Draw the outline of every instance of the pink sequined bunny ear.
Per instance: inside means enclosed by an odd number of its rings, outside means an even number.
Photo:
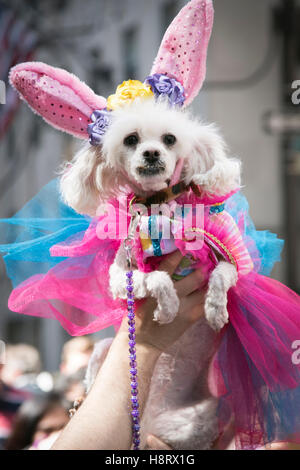
[[[17,90],[21,97],[28,103],[32,110],[43,117],[49,124],[58,129],[83,139],[88,139],[87,127],[90,122],[90,117],[94,110],[100,110],[106,107],[106,99],[95,94],[87,85],[80,81],[77,77],[62,69],[53,67],[40,62],[28,62],[19,64],[12,68],[10,72],[10,83]]]
[[[206,64],[207,50],[212,30],[214,14],[212,0],[192,0],[182,9],[166,31],[152,69],[151,74],[163,74],[176,79],[183,85],[185,92],[185,106],[191,103],[200,90],[206,75]]]

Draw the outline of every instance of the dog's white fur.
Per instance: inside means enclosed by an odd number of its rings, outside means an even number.
[[[129,185],[133,191],[141,196],[151,194],[166,187],[166,181],[172,177],[177,160],[182,157],[185,161],[184,172],[184,178],[187,183],[193,181],[208,192],[221,195],[229,192],[240,184],[240,162],[236,159],[226,157],[227,148],[223,139],[215,125],[202,123],[193,118],[187,111],[171,108],[163,101],[159,102],[150,99],[142,101],[137,99],[131,104],[114,111],[112,124],[104,136],[102,148],[98,147],[93,147],[87,144],[79,151],[61,181],[61,192],[66,203],[80,213],[95,215],[98,206],[100,201],[106,201],[111,197],[119,194],[121,188]],[[143,163],[142,152],[151,148],[162,151],[162,159],[166,166],[165,173],[147,178],[136,173],[136,168]],[[135,150],[124,147],[123,138],[135,131],[141,136],[141,141]],[[161,136],[167,132],[176,136],[177,142],[174,147],[168,149],[162,143]]]
[[[79,213],[95,215],[99,204],[114,196],[118,196],[128,186],[135,194],[144,197],[166,188],[171,179],[179,159],[185,159],[181,177],[187,184],[192,181],[208,193],[224,195],[240,186],[240,161],[227,157],[227,148],[223,139],[215,126],[202,123],[194,119],[187,111],[171,108],[163,101],[158,102],[151,99],[141,101],[137,99],[131,104],[112,112],[112,123],[103,138],[103,146],[93,147],[87,144],[78,153],[71,164],[61,178],[61,191],[64,201]],[[153,318],[161,323],[170,323],[178,313],[179,301],[172,281],[167,273],[159,271],[146,274],[134,270],[134,286],[136,299],[152,295],[157,301],[157,306]],[[238,282],[236,268],[222,260],[211,274],[205,301],[205,316],[210,326],[216,330],[221,329],[228,320],[227,303],[227,291]],[[126,253],[122,244],[110,269],[110,288],[114,298],[126,298],[125,272],[126,268]],[[144,152],[158,151],[161,171],[156,174],[141,174],[140,169],[146,167]],[[202,407],[195,406],[178,414],[190,421],[193,414],[195,422],[201,423]],[[134,133],[138,135],[139,141],[135,147],[124,146],[124,138]],[[176,137],[176,143],[171,146],[166,146],[161,137],[169,133]],[[182,429],[183,435],[181,443],[176,445],[186,446],[191,434]],[[166,433],[171,436],[172,432]]]
[[[170,108],[164,101],[158,102],[150,99],[141,101],[136,99],[132,104],[114,111],[112,123],[104,137],[102,148],[87,145],[77,154],[68,170],[61,179],[61,192],[66,203],[80,213],[95,215],[100,202],[107,201],[110,197],[118,195],[122,189],[129,186],[137,195],[147,196],[166,187],[174,172],[177,162],[180,158],[184,159],[183,177],[186,183],[193,181],[209,193],[224,195],[240,185],[240,161],[226,156],[227,149],[223,139],[215,126],[201,123],[192,118],[188,112]],[[135,293],[137,298],[142,298],[148,295],[154,296],[159,303],[154,314],[155,319],[164,324],[172,321],[177,312],[179,303],[172,282],[163,272],[147,274],[134,272]],[[236,275],[231,267],[222,262],[211,278],[205,305],[206,316],[212,327],[219,329],[227,322],[228,316],[226,309],[227,290],[236,283]],[[110,270],[111,290],[114,298],[126,298],[126,293],[124,272],[126,265],[126,255],[122,246]],[[161,161],[166,169],[157,175],[146,176],[138,174],[138,169],[145,164],[143,153],[148,149],[159,151]],[[139,135],[140,140],[137,146],[133,148],[125,147],[123,142],[125,137],[135,132]],[[173,134],[177,139],[174,146],[168,147],[161,141],[164,134]]]

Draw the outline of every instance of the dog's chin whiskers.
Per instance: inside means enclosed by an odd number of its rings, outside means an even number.
[[[138,167],[136,170],[139,175],[142,176],[154,176],[162,173],[165,171],[165,167]]]

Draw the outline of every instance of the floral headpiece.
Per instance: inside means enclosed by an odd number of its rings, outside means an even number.
[[[204,81],[206,70],[206,56],[213,23],[213,11],[212,0],[191,0],[179,13],[166,31],[150,74],[143,83],[137,80],[128,80],[119,85],[115,94],[106,99],[96,94],[75,76],[62,69],[53,67],[40,62],[30,62],[19,64],[11,69],[10,82],[32,109],[44,118],[48,123],[57,128],[77,137],[89,140],[92,145],[99,145],[105,132],[110,124],[114,110],[136,99],[151,99],[162,97],[168,100],[171,106],[188,106],[197,95]]]
[[[91,145],[100,145],[103,137],[111,122],[111,116],[110,112],[131,102],[138,98],[143,99],[147,99],[163,97],[167,98],[171,106],[183,106],[185,99],[183,86],[175,78],[170,78],[165,75],[157,73],[146,78],[145,83],[135,80],[124,81],[117,89],[115,94],[108,97],[107,102],[107,108],[104,110],[97,110],[92,113],[91,118],[91,122],[88,126],[87,130],[89,135],[89,141]]]

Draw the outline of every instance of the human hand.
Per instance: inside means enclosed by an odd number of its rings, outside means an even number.
[[[261,450],[286,450],[284,451],[291,450],[300,450],[300,445],[296,443],[290,442],[276,442],[268,444],[267,445],[260,449]]]
[[[153,320],[153,313],[156,307],[156,300],[150,297],[141,304],[136,312],[136,343],[152,347],[160,353],[164,351],[170,346],[195,322],[204,314],[204,293],[198,290],[204,280],[200,270],[197,270],[192,273],[181,280],[174,283],[180,303],[178,313],[173,322],[162,326]],[[158,269],[166,272],[172,276],[183,257],[178,250],[166,258],[161,264]],[[119,333],[127,332],[127,317],[124,317]]]
[[[173,450],[171,447],[156,436],[150,434],[147,436],[146,443],[146,450]]]

